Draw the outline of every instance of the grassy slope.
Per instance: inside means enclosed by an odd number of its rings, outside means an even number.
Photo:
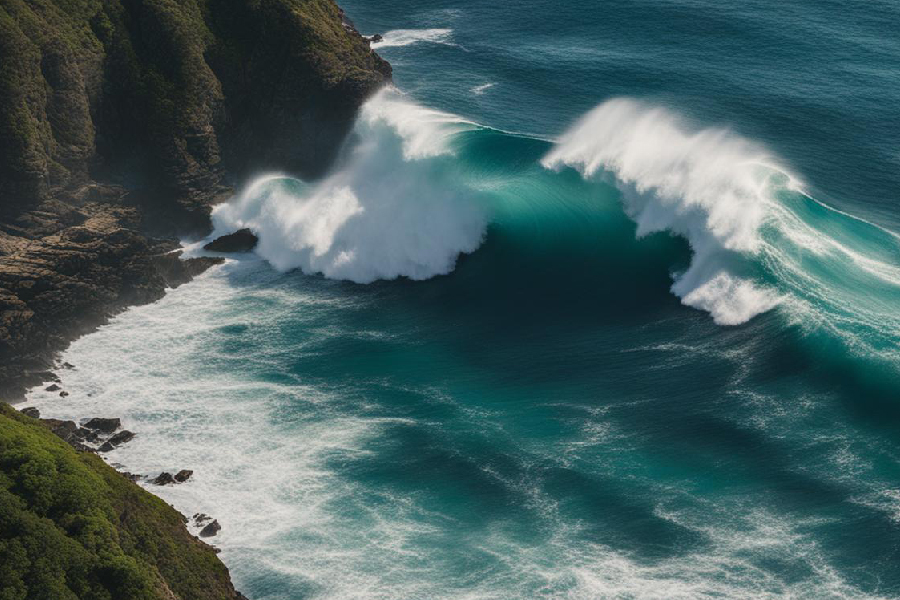
[[[77,452],[34,419],[26,417],[4,404],[0,404],[0,600],[46,599],[55,600],[233,599],[235,595],[225,568],[210,547],[192,537],[185,528],[180,514],[160,499],[147,492],[105,464],[97,455]]]

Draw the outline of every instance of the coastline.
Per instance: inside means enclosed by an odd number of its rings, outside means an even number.
[[[188,518],[103,460],[103,447],[127,443],[135,434],[121,428],[115,416],[97,414],[106,430],[81,422],[40,419],[36,410],[21,412],[28,388],[58,380],[61,356],[70,344],[129,308],[153,303],[225,259],[220,257],[183,258],[179,238],[199,239],[211,232],[210,209],[232,195],[232,185],[259,171],[275,169],[313,180],[323,175],[336,157],[363,101],[391,78],[391,66],[378,56],[333,0],[315,0],[302,4],[280,0],[267,5],[214,3],[202,10],[199,3],[187,3],[178,14],[165,7],[137,8],[117,2],[87,4],[81,12],[69,13],[52,2],[10,14],[0,5],[0,63],[10,65],[0,76],[12,85],[0,88],[0,457],[5,460],[0,482],[16,482],[52,455],[57,467],[107,491],[90,497],[69,491],[67,478],[53,476],[41,483],[42,494],[52,494],[59,506],[47,514],[24,487],[0,488],[5,522],[21,524],[22,533],[0,532],[15,541],[28,535],[81,549],[79,555],[59,555],[54,562],[56,597],[80,597],[88,588],[117,597],[241,600],[216,552],[187,528]],[[35,571],[43,553],[35,543],[12,559],[0,545],[0,561],[16,566],[0,575],[0,587],[21,590],[22,597],[46,583],[47,572]],[[103,512],[112,539],[124,541],[103,548],[58,518],[84,509]],[[25,523],[40,523],[48,531],[25,533]],[[176,483],[191,477],[186,470],[169,477]],[[245,37],[261,36],[259,44],[243,45]],[[41,93],[25,95],[26,83]],[[69,392],[56,386],[62,401]],[[199,515],[193,521],[213,527]],[[147,49],[165,47],[163,55]],[[258,89],[276,90],[259,96]]]

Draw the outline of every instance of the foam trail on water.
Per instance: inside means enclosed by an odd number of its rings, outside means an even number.
[[[740,256],[757,254],[763,245],[759,232],[771,201],[773,175],[785,175],[764,149],[726,130],[709,128],[692,134],[673,114],[663,109],[648,107],[629,99],[614,99],[603,104],[589,113],[564,135],[541,162],[548,168],[575,167],[587,177],[594,177],[600,170],[612,172],[622,190],[626,211],[637,223],[639,237],[664,230],[684,236],[691,244],[695,257],[686,272],[677,275],[672,289],[685,304],[708,311],[718,324],[739,324],[777,305],[780,299],[776,292],[758,284],[736,272]]]
[[[389,31],[383,35],[382,41],[371,43],[372,49],[381,49],[389,47],[400,47],[423,42],[449,45],[452,44],[452,34],[453,30],[448,28],[433,28],[429,29],[399,29]]]
[[[251,183],[236,201],[216,207],[212,216],[217,235],[247,226],[261,237],[257,252],[280,270],[299,268],[309,273],[323,273],[326,277],[364,283],[403,276],[413,279],[425,279],[452,271],[458,254],[475,251],[484,235],[488,217],[472,191],[459,183],[444,158],[453,154],[451,139],[455,133],[476,127],[458,117],[421,107],[405,99],[396,89],[385,89],[364,106],[355,128],[360,141],[346,165],[321,183],[312,186],[283,175],[267,175]]]

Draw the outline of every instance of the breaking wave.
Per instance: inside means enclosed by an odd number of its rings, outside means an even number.
[[[367,103],[356,125],[360,141],[345,165],[319,184],[309,185],[285,175],[268,175],[254,181],[235,202],[218,206],[212,214],[216,232],[225,232],[248,226],[261,237],[257,252],[280,270],[299,268],[308,273],[323,273],[326,277],[364,283],[403,276],[413,279],[425,279],[452,271],[458,254],[473,251],[480,245],[487,223],[486,213],[474,199],[473,192],[453,184],[452,171],[441,167],[440,160],[450,156],[452,134],[475,127],[452,115],[423,108],[404,100],[398,92],[389,89]]]
[[[453,30],[446,28],[432,28],[428,29],[403,29],[391,30],[384,34],[381,41],[372,43],[371,46],[374,49],[383,49],[389,47],[400,47],[420,43],[452,44],[452,36]]]
[[[613,99],[593,110],[564,135],[541,163],[548,168],[575,167],[588,179],[602,172],[613,172],[622,191],[625,210],[636,223],[638,236],[667,231],[683,236],[690,242],[695,255],[689,268],[676,276],[672,290],[688,305],[708,311],[718,324],[738,325],[780,303],[778,293],[737,274],[740,255],[757,255],[763,245],[759,230],[768,217],[776,189],[794,181],[763,148],[723,129],[708,129],[692,133],[683,128],[675,116],[660,108],[647,107],[628,99]]]
[[[599,196],[588,191],[597,186],[634,221],[638,238],[661,232],[687,239],[693,256],[686,268],[672,268],[672,291],[686,305],[708,312],[718,325],[738,325],[775,308],[806,332],[829,330],[856,354],[899,362],[896,333],[900,328],[900,239],[896,234],[828,207],[802,191],[799,180],[767,149],[724,128],[695,128],[670,111],[630,99],[611,99],[587,114],[555,142],[488,129],[451,114],[420,107],[394,88],[385,89],[365,104],[356,126],[356,142],[347,159],[325,180],[310,185],[285,175],[268,175],[252,183],[237,199],[213,210],[216,235],[247,226],[261,236],[258,252],[279,270],[296,269],[360,283],[400,277],[423,279],[452,272],[459,255],[477,250],[489,227],[541,237],[548,228],[571,229],[583,226],[579,218]],[[580,173],[585,185],[577,189],[566,184],[570,167]],[[522,232],[523,223],[541,222],[544,231]]]

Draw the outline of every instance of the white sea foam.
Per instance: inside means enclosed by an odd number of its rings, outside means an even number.
[[[492,88],[496,86],[496,83],[492,82],[481,84],[482,85],[475,86],[470,90],[473,94],[478,95],[483,95],[487,90]]]
[[[547,168],[576,167],[588,178],[602,171],[612,172],[623,191],[626,212],[637,222],[639,237],[664,230],[684,236],[691,244],[695,256],[688,270],[676,276],[673,290],[685,304],[708,311],[718,324],[740,324],[777,305],[781,301],[775,292],[735,273],[733,267],[739,256],[757,254],[763,244],[759,232],[772,202],[771,176],[785,173],[764,149],[724,129],[708,129],[692,132],[674,115],[665,109],[649,107],[631,99],[614,99],[602,104],[584,117],[562,137],[542,162]]]
[[[382,483],[354,477],[349,467],[394,440],[395,427],[429,427],[428,423],[388,416],[353,393],[353,384],[268,380],[269,371],[288,376],[290,364],[306,352],[316,353],[336,335],[333,325],[360,308],[324,286],[279,288],[277,275],[248,260],[230,262],[175,290],[156,304],[132,308],[95,333],[75,341],[63,357],[77,368],[60,372],[68,400],[38,389],[28,399],[48,417],[118,416],[138,437],[104,456],[133,472],[149,474],[189,467],[195,473],[187,484],[162,487],[143,484],[187,515],[204,511],[224,526],[213,540],[241,589],[272,590],[277,598],[307,595],[336,600],[413,598],[499,600],[507,598],[765,598],[869,598],[835,572],[804,521],[766,513],[753,502],[718,505],[691,500],[689,509],[657,509],[654,516],[702,534],[706,542],[695,551],[647,562],[590,539],[591,524],[572,519],[541,486],[539,477],[506,478],[489,464],[482,465],[485,476],[521,493],[537,516],[534,531],[546,537],[537,545],[501,518],[458,537],[459,521],[426,494],[387,493]],[[607,443],[610,433],[602,410],[588,415],[595,425],[580,437],[586,443],[561,456],[542,440],[526,452],[547,461],[577,459],[579,452]],[[475,427],[506,436],[492,408],[465,413]],[[760,564],[773,560],[802,565],[811,575],[782,579]],[[442,406],[455,404],[452,395],[411,385],[406,391]],[[275,344],[287,319],[299,322],[305,334],[284,345]],[[454,561],[471,565],[471,577],[461,580]],[[883,504],[895,507],[896,493],[889,492]],[[667,489],[659,498],[688,492]]]
[[[382,35],[383,39],[379,42],[372,43],[371,47],[375,49],[381,49],[389,47],[400,47],[418,43],[432,43],[449,45],[452,44],[452,36],[453,30],[448,28],[431,28],[429,29],[399,29],[389,31]]]
[[[364,106],[355,128],[360,141],[347,162],[323,182],[310,186],[281,175],[268,175],[253,182],[236,200],[216,207],[213,214],[216,235],[247,226],[261,237],[257,252],[280,270],[300,268],[309,273],[323,273],[326,277],[364,283],[403,276],[413,279],[425,279],[452,271],[459,253],[473,252],[481,243],[487,223],[486,211],[478,202],[474,191],[459,184],[453,173],[435,161],[454,152],[450,143],[453,134],[476,126],[456,116],[424,108],[408,101],[395,89],[385,89]]]

